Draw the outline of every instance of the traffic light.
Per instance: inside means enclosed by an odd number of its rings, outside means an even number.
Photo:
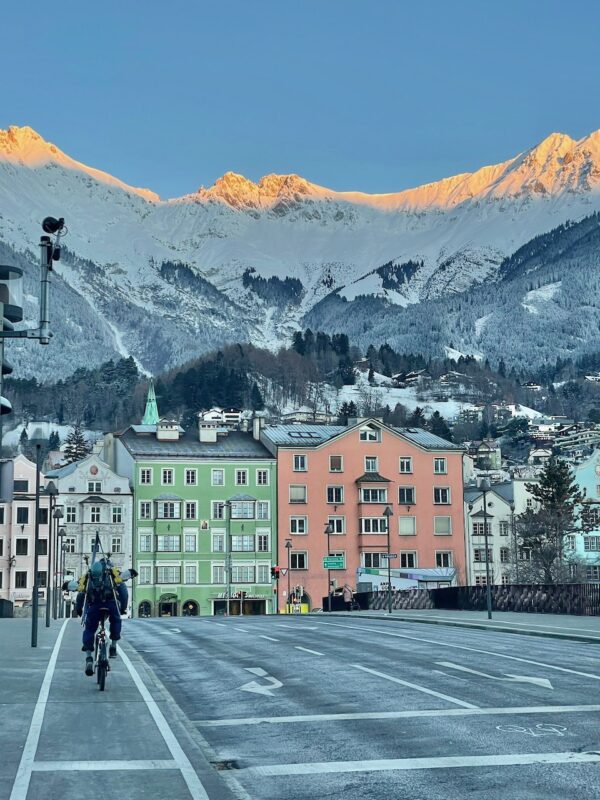
[[[278,566],[274,566],[272,567],[271,568],[271,575],[272,579],[277,580],[279,580],[280,574],[280,567]]]

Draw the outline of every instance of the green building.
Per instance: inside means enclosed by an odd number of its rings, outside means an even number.
[[[259,441],[261,419],[251,420],[252,431],[234,430],[220,421],[200,419],[196,431],[184,431],[176,421],[158,418],[153,389],[151,385],[144,421],[108,438],[105,454],[117,473],[129,476],[134,490],[133,560],[140,577],[134,583],[133,616],[164,616],[229,614],[263,614],[276,612],[276,598],[270,570],[277,558],[276,521],[276,460]]]

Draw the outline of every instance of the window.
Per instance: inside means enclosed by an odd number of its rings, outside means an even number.
[[[193,486],[197,485],[197,469],[186,468],[184,475],[185,484],[189,486]]]
[[[565,537],[565,549],[570,550],[575,550],[576,544],[575,536],[573,535],[569,535]]]
[[[196,552],[196,534],[185,534],[184,539],[184,546],[185,552]]]
[[[0,539],[0,556],[1,558],[4,554],[4,539]]]
[[[101,510],[99,506],[90,506],[90,523],[100,523]]]
[[[15,576],[15,588],[27,588],[27,571],[16,571]]]
[[[224,469],[216,468],[211,470],[211,485],[216,486],[224,486]]]
[[[37,583],[38,587],[43,588],[47,586],[47,580],[46,575],[47,575],[46,571],[38,571],[37,576]]]
[[[416,516],[399,516],[399,535],[403,536],[410,535],[416,535]]]
[[[404,474],[411,473],[413,472],[412,457],[400,457],[399,462],[399,473]]]
[[[257,534],[257,544],[256,548],[257,552],[270,552],[270,538],[269,534],[264,534]]]
[[[484,527],[484,522],[472,522],[473,536],[485,536],[487,528],[487,535],[490,536],[492,535],[491,524],[490,522],[486,522]]]
[[[417,564],[417,553],[414,551],[400,551],[400,568],[415,568]]]
[[[42,525],[47,525],[48,523],[48,515],[49,511],[48,508],[39,508],[38,512],[39,514],[39,524]]]
[[[270,565],[266,564],[258,565],[258,571],[257,582],[263,584],[271,584],[270,571]]]
[[[185,501],[185,507],[184,511],[186,520],[195,520],[197,517],[197,501]]]
[[[235,472],[235,483],[237,486],[248,485],[248,471],[245,469],[237,469]]]
[[[175,584],[180,583],[181,577],[181,566],[156,566],[157,583],[162,584]]]
[[[77,551],[75,550],[76,542],[75,537],[64,537],[63,541],[65,548],[64,553],[74,553]]]
[[[452,521],[450,516],[434,516],[434,535],[452,535]]]
[[[23,524],[27,525],[29,522],[29,507],[17,507],[17,513],[16,520],[17,524]]]
[[[306,551],[292,551],[290,554],[290,563],[291,569],[296,570],[306,570],[308,562],[307,553]]]
[[[453,565],[453,556],[452,551],[436,551],[436,567],[443,568],[451,568]]]
[[[290,518],[290,534],[306,534],[308,529],[307,518],[306,516],[298,516]]]
[[[185,584],[195,584],[197,581],[197,564],[185,564],[184,578]]]
[[[65,519],[66,523],[76,523],[76,506],[66,506],[66,515]]]
[[[112,536],[111,539],[111,551],[113,554],[122,552],[122,540],[120,536]]]
[[[231,519],[254,519],[254,508],[255,504],[254,501],[232,501],[230,506],[231,512]]]
[[[225,580],[225,569],[223,565],[212,565],[212,584],[224,584]]]
[[[0,524],[4,524],[5,519],[4,516],[5,509],[4,506],[0,506]]]
[[[90,549],[92,553],[95,551],[96,547],[96,536],[92,536],[90,540]]]
[[[121,524],[123,520],[122,513],[122,506],[112,506],[112,512],[111,516],[113,524]]]
[[[479,548],[473,549],[473,558],[474,562],[480,562],[485,563],[486,559],[486,553],[485,549]],[[491,562],[493,560],[492,551],[491,549],[488,549],[487,554],[487,560]]]
[[[88,493],[102,493],[102,485],[101,481],[88,481]]]
[[[255,547],[254,544],[254,535],[231,535],[231,548],[232,552],[254,552]]]
[[[223,501],[212,501],[211,506],[211,518],[214,519],[221,520],[225,518],[224,513],[225,505]]]
[[[371,442],[380,442],[380,430],[369,426],[366,427],[361,429],[359,435],[360,441]]]
[[[16,493],[27,493],[29,489],[29,484],[28,480],[14,480],[13,487],[13,491]]]
[[[378,472],[378,457],[366,456],[365,459],[365,472]]]
[[[255,583],[255,569],[254,565],[234,565],[231,569],[231,580],[235,583]]]
[[[139,570],[139,584],[150,584],[152,581],[152,567],[148,565],[140,565]]]
[[[411,505],[415,504],[415,488],[411,486],[401,486],[398,490],[398,495],[399,499],[398,501],[400,505]]]
[[[526,503],[526,508],[529,509],[533,509],[533,499],[531,498],[527,498]]]
[[[307,489],[306,485],[289,485],[289,503],[307,503]]]
[[[447,459],[444,457],[435,457],[434,460],[434,474],[447,474]]]
[[[600,566],[586,566],[586,579],[590,581],[600,581]]]
[[[174,472],[172,468],[163,468],[161,472],[161,483],[164,485],[173,485],[174,481]]]
[[[584,551],[600,551],[600,537],[596,536],[584,536]]]
[[[508,548],[504,547],[500,549],[500,562],[503,563],[508,563],[509,561],[510,552]]]
[[[293,455],[293,471],[307,471],[307,456],[303,454],[299,455]]]
[[[256,519],[261,520],[266,520],[270,519],[270,501],[257,501],[256,506]]]
[[[509,523],[506,521],[500,521],[499,524],[499,532],[500,536],[508,536],[509,532]]]
[[[504,585],[509,585],[510,583],[510,577],[508,574],[504,573],[501,576],[501,584]]]
[[[387,503],[387,489],[379,488],[363,488],[361,491],[361,502],[368,503]]]
[[[47,555],[48,551],[48,540],[46,539],[39,539],[38,542],[38,555]]]
[[[378,568],[383,567],[387,565],[386,553],[370,552],[362,553],[362,565],[366,568]]]
[[[140,479],[140,485],[151,485],[153,478],[153,470],[150,468],[142,468],[139,473]]]
[[[3,587],[3,573],[4,572],[0,571],[0,589],[4,588]]]
[[[387,530],[386,525],[386,519],[383,517],[370,517],[366,518],[360,518],[359,523],[359,529],[361,533],[386,533]]]
[[[150,520],[152,517],[152,505],[150,501],[140,501],[139,508],[139,518],[142,520]]]
[[[343,457],[340,455],[329,455],[329,472],[343,472]]]
[[[327,486],[327,503],[334,504],[342,504],[344,501],[344,486]]]
[[[17,538],[16,543],[15,554],[19,556],[24,556],[28,555],[28,539],[21,539]]]
[[[157,519],[180,519],[181,503],[172,501],[160,501],[156,503],[157,509]]]
[[[329,516],[328,519],[328,523],[330,523],[333,529],[332,534],[345,534],[345,516]]]
[[[139,534],[139,552],[152,552],[152,534]]]
[[[166,535],[157,535],[156,539],[157,541],[157,546],[156,548],[158,552],[180,552],[180,536],[168,534]]]
[[[221,533],[212,535],[212,552],[225,552],[225,534]]]
[[[582,515],[586,524],[593,527],[597,528],[600,523],[600,509],[596,507],[597,508],[587,508],[583,510]]]
[[[487,584],[487,578],[485,574],[481,575],[479,575],[475,576],[475,585],[482,586],[488,585]],[[490,576],[491,580],[492,583],[494,579]]]
[[[450,487],[434,487],[434,504],[450,504]]]
[[[268,470],[262,469],[256,469],[256,484],[260,486],[269,486],[269,474]]]

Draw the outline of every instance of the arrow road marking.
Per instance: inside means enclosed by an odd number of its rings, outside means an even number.
[[[272,691],[283,686],[282,682],[271,676],[269,676],[267,672],[261,668],[257,667],[258,668],[244,668],[249,672],[260,677],[264,678],[269,682],[268,685],[260,684],[256,681],[252,681],[245,684],[240,687],[240,690],[261,694],[268,696],[272,696]]]
[[[521,676],[504,673],[503,676],[495,676],[450,662],[435,662],[440,666],[465,672],[481,676],[493,680],[511,682],[529,683],[540,686],[543,688],[553,689],[551,682],[547,679],[528,676]]]

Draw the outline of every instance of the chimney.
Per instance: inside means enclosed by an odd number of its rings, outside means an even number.
[[[218,423],[214,422],[205,422],[200,419],[199,422],[199,441],[206,443],[213,443],[217,441],[218,432],[217,431]]]
[[[264,418],[259,416],[252,419],[252,435],[255,440],[260,440],[260,433],[264,425]]]

